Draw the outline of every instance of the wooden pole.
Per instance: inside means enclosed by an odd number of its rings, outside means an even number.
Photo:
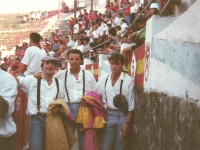
[[[76,18],[77,6],[77,0],[74,0],[74,18]]]
[[[59,0],[58,9],[58,21],[60,21],[60,0]]]
[[[91,10],[93,10],[93,0],[91,0]]]

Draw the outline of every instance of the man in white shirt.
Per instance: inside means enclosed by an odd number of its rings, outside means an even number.
[[[128,26],[125,19],[122,19],[121,22],[121,27],[120,34],[121,32],[121,37],[125,36],[124,35],[125,30],[129,27]]]
[[[3,103],[0,104],[0,149],[3,150],[13,150],[16,148],[15,145],[15,141],[13,137],[13,136],[16,131],[16,126],[13,120],[12,115],[12,114],[14,110],[14,102],[16,98],[17,94],[17,83],[14,77],[10,74],[2,70],[0,70],[0,98]]]
[[[107,125],[104,130],[103,137],[102,146],[102,150],[109,150],[114,149],[123,150],[127,139],[127,134],[129,131],[130,126],[129,126],[131,122],[132,112],[134,108],[134,83],[131,77],[128,75],[122,72],[122,69],[124,61],[123,55],[117,53],[113,53],[110,57],[109,60],[111,72],[111,74],[102,76],[98,82],[98,91],[102,98],[104,105],[107,110]],[[116,95],[120,95],[125,97],[124,102],[126,102],[126,105],[122,107],[121,103],[120,102],[118,107],[115,102],[115,97]]]
[[[80,66],[83,62],[83,55],[81,51],[75,49],[73,50],[69,50],[68,53],[68,61],[70,65],[70,68],[67,70],[62,70],[55,74],[55,78],[56,77],[62,80],[62,82],[64,85],[65,94],[65,98],[72,113],[76,118],[77,114],[77,113],[80,106],[80,101],[83,95],[84,95],[90,92],[96,92],[97,90],[97,86],[96,81],[93,74],[90,72],[86,70],[81,69],[81,66]],[[80,150],[84,150],[84,132],[79,130],[77,130],[78,132],[78,136],[79,148]],[[75,122],[71,122],[71,123],[72,128],[75,132],[76,126]]]
[[[41,59],[46,56],[47,56],[47,54],[45,50],[41,48],[40,43],[40,42],[42,39],[40,35],[41,34],[35,33],[31,33],[30,36],[30,47],[26,49],[24,56],[21,62],[23,65],[23,67],[22,74],[23,72],[25,76],[31,75],[38,72],[42,72],[41,65]]]
[[[28,104],[27,111],[30,116],[31,116],[30,125],[29,137],[30,141],[29,142],[29,146],[31,150],[43,150],[44,146],[44,140],[45,122],[47,110],[50,103],[58,98],[62,98],[64,97],[63,90],[63,86],[60,80],[53,77],[56,67],[57,59],[51,56],[45,56],[47,57],[43,57],[41,67],[42,65],[42,77],[43,78],[39,79],[36,78],[32,75],[25,77],[17,77],[17,78],[19,85],[22,89],[24,91],[28,94]]]
[[[73,34],[78,34],[79,30],[79,25],[81,24],[77,22],[74,26],[73,29]]]
[[[111,19],[112,21],[112,27],[120,26],[121,24],[121,18],[118,17],[118,14],[113,14]]]
[[[71,37],[67,36],[65,38],[66,43],[66,47],[67,49],[71,49],[72,48],[74,43],[71,39]]]

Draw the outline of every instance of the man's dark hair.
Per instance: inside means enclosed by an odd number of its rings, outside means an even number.
[[[145,23],[146,21],[147,20],[145,15],[141,15],[137,20],[136,22],[137,24],[141,23]]]
[[[64,37],[69,39],[69,36],[65,35],[67,36]]]
[[[83,54],[80,50],[74,49],[72,49],[68,51],[68,58],[70,54],[79,54],[82,61],[83,59]]]
[[[84,35],[88,34],[83,30],[80,30],[78,33],[78,35],[82,34],[86,34]]]
[[[87,42],[87,44],[90,40],[91,39],[87,36],[82,39],[82,40]]]
[[[42,38],[40,34],[35,32],[34,32],[30,34],[30,38],[34,43],[39,44],[39,43]]]
[[[127,23],[126,19],[122,19],[120,20],[124,23]]]
[[[115,26],[115,30],[117,28],[119,30],[121,30],[121,26],[117,25],[119,26]]]
[[[115,28],[111,28],[108,32],[110,32],[108,33],[114,36],[118,35],[117,34],[117,30],[116,32]]]
[[[109,58],[109,61],[114,61],[116,64],[119,60],[121,63],[122,64],[124,64],[124,59],[123,55],[115,52],[114,53],[113,52]]]

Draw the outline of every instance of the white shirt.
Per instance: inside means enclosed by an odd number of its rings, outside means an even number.
[[[128,26],[126,23],[122,23],[121,26],[120,34],[121,33],[123,33],[121,35],[122,38],[124,34],[124,33],[121,32],[123,32],[125,31]]]
[[[114,23],[112,24],[114,28],[116,26],[121,26],[121,19],[120,18],[116,16],[114,19]]]
[[[122,53],[122,51],[126,48],[130,47],[134,44],[126,43],[122,43],[120,47],[120,53]]]
[[[132,13],[137,13],[137,11],[139,6],[138,2],[137,4],[136,2],[134,6],[131,6],[130,11]]]
[[[69,101],[67,97],[66,91],[65,89],[65,85],[67,86],[67,88],[69,96],[70,102],[79,102],[83,95],[83,73],[82,68],[80,71],[78,75],[78,80],[75,79],[74,75],[70,74],[70,68],[67,73],[67,83],[68,84],[63,84],[64,86],[63,86],[65,93],[65,98],[68,102]],[[97,84],[93,74],[90,72],[86,70],[84,70],[85,72],[85,94],[86,94],[93,91],[94,92],[98,91],[97,90]],[[66,70],[61,70],[55,74],[55,78],[56,77],[62,80],[62,83],[65,83],[65,78]]]
[[[84,45],[78,45],[76,49],[81,51],[82,53],[84,49]]]
[[[27,110],[29,115],[33,115],[37,114],[38,110],[37,109],[37,80],[34,76],[30,75],[31,76],[23,77],[18,77],[19,81],[19,85],[22,89],[22,90],[28,94],[28,105]],[[55,100],[57,92],[57,88],[56,83],[54,77],[52,80],[52,84],[48,86],[48,82],[44,79],[42,77],[41,81],[40,94],[40,112],[46,113],[48,109],[49,104],[54,100]],[[59,91],[58,98],[64,98],[62,81],[58,80],[59,84]]]
[[[73,47],[74,43],[74,41],[70,40],[66,45],[66,46],[71,47]]]
[[[77,34],[79,31],[79,24],[75,24],[73,28],[74,30],[74,34]]]
[[[78,40],[74,41],[72,49],[76,49],[78,46]]]
[[[3,99],[7,101],[9,105],[9,109],[6,115],[2,117],[0,117],[0,137],[8,137],[12,135],[16,132],[16,126],[14,122],[12,117],[12,113],[14,110],[14,102],[16,98],[17,94],[17,83],[14,77],[10,74],[2,70],[0,70],[0,95]]]
[[[27,48],[25,52],[25,54],[21,62],[26,65],[27,65],[27,71],[24,72],[25,76],[31,75],[38,72],[42,72],[41,65],[41,59],[46,56],[47,56],[47,54],[44,49],[41,49],[35,46],[30,46],[32,47]]]
[[[105,85],[106,79],[108,75],[104,75],[99,79],[98,84],[98,92],[102,97],[103,103],[106,109],[108,107],[112,109],[118,109],[114,106],[113,101],[114,96],[120,94],[120,90],[121,80],[123,80],[122,91],[122,96],[123,94],[126,98],[128,103],[128,107],[129,111],[132,111],[134,108],[134,82],[132,78],[126,74],[122,73],[121,74],[119,78],[113,88],[111,81],[111,77],[110,73],[109,75],[106,86],[106,92],[105,89]],[[107,101],[106,99],[107,97]]]
[[[101,27],[101,28],[100,32],[101,30],[100,35],[102,36],[105,31],[106,36],[107,34],[108,36],[108,28],[107,24],[103,23],[102,23],[100,27]]]

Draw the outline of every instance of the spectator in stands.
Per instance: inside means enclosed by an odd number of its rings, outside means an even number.
[[[117,25],[119,26],[115,26],[115,30],[117,31],[117,35],[119,35],[121,30],[121,26]]]
[[[78,22],[82,21],[83,15],[81,10],[79,10],[78,21]]]
[[[69,36],[65,36],[66,46],[67,51],[68,50],[72,48],[74,43]]]
[[[73,34],[78,34],[78,33],[80,29],[81,24],[78,22],[77,21],[73,28]]]
[[[141,4],[137,1],[133,0],[131,3],[130,14],[131,19],[131,23],[134,21],[137,15],[137,12],[138,8]]]
[[[128,40],[129,42],[133,42],[136,43],[132,46],[126,47],[128,48],[123,48],[121,51],[121,52],[124,57],[125,61],[123,70],[125,70],[125,71],[129,69],[127,69],[128,67],[127,68],[128,64],[128,60],[127,56],[129,52],[130,54],[130,52],[143,44],[144,44],[146,31],[145,30],[146,22],[146,18],[145,16],[141,16],[137,21],[137,27],[139,30],[128,35]]]
[[[102,54],[115,53],[120,53],[120,45],[118,37],[116,37],[117,33],[118,32],[114,29],[116,28],[111,28],[109,31],[109,33],[108,38],[104,44],[104,48],[98,48],[96,53],[98,54]]]
[[[81,51],[83,54],[83,51],[84,47],[82,38],[80,38],[76,41],[78,41],[78,47],[77,45],[76,49]]]
[[[103,19],[103,14],[99,12],[98,16],[98,20],[99,18],[102,22],[104,18]]]
[[[83,9],[83,14],[84,16],[88,16],[88,13],[86,9]]]
[[[103,42],[104,42],[108,35],[108,28],[109,28],[107,24],[100,19],[98,19],[97,18],[96,23],[98,23],[98,27],[97,32],[99,33],[98,38],[97,42],[98,40],[98,44],[102,43]]]
[[[22,47],[20,49],[20,58],[21,60],[24,56],[25,52],[28,47],[28,43],[24,42],[23,41]]]
[[[112,27],[121,26],[121,20],[118,15],[118,12],[117,14],[113,14],[111,17]]]
[[[4,62],[4,63],[1,64],[1,70],[8,72],[9,66],[9,64]]]
[[[89,37],[85,36],[87,37],[83,37],[83,40],[82,38],[84,47],[83,52],[84,52],[91,49],[91,47],[89,41],[90,41]]]
[[[98,39],[100,35],[100,31],[99,33],[100,30],[98,30],[99,26],[99,24],[98,23],[94,23],[93,21],[92,28],[91,26],[89,33],[90,31],[89,35],[90,33],[90,42],[92,47],[98,45]]]
[[[71,39],[73,43],[73,46],[70,48],[75,49],[76,49],[78,45],[78,35],[75,35],[75,33],[72,37],[72,39]]]
[[[23,65],[21,63],[21,59],[18,57],[16,57],[14,62],[10,67],[10,73],[14,76],[16,77],[17,76],[21,74],[21,72]]]
[[[117,13],[119,9],[119,4],[118,0],[114,0],[113,4],[113,8],[112,8],[115,13],[117,14]]]
[[[130,9],[130,2],[126,2],[124,5],[123,12],[124,15],[128,26],[131,24]]]
[[[17,144],[14,138],[14,134],[16,131],[16,126],[13,120],[12,115],[12,114],[14,110],[14,104],[17,94],[17,83],[14,77],[10,74],[2,70],[0,70],[0,112],[0,149],[3,150],[16,150],[16,145],[14,144]]]
[[[35,12],[33,11],[31,11],[30,14],[29,19],[30,17],[30,21],[32,21],[36,20]]]
[[[146,18],[150,18],[151,16],[155,14],[156,16],[159,12],[159,5],[156,3],[151,3],[150,8],[146,13]]]
[[[123,71],[128,73],[128,63],[129,59],[128,52],[125,50],[124,49],[131,47],[133,44],[132,45],[128,39],[128,33],[126,33],[122,38],[121,36],[121,40],[119,41],[121,41],[120,52],[123,56],[124,58],[124,62]]]
[[[48,12],[46,11],[45,10],[42,14],[42,19],[47,19],[48,17]]]
[[[56,40],[56,39],[51,43],[52,45],[52,49],[54,52],[58,51],[59,47],[60,43],[59,45],[59,40]]]
[[[26,23],[28,20],[27,16],[25,14],[22,18],[21,23]]]
[[[107,111],[106,127],[104,128],[102,146],[102,150],[110,150],[115,149],[120,150],[124,150],[125,145],[127,138],[128,140],[127,135],[129,131],[131,122],[132,112],[134,108],[134,82],[132,78],[128,75],[122,72],[123,62],[124,64],[124,59],[122,55],[120,54],[114,53],[110,56],[109,61],[111,73],[112,74],[102,76],[99,80],[98,83],[98,91],[102,98],[103,103]],[[120,95],[122,95],[123,99],[120,99]],[[120,102],[120,107],[117,103],[119,104]],[[124,101],[124,106],[123,104]]]
[[[63,84],[64,84],[65,94],[65,100],[66,100],[71,111],[76,118],[77,114],[77,113],[80,106],[80,101],[84,94],[91,92],[96,92],[97,90],[97,86],[96,81],[92,73],[86,70],[81,69],[81,66],[80,66],[83,62],[83,54],[78,50],[70,50],[68,53],[68,59],[70,66],[71,67],[66,70],[62,70],[56,73],[55,76],[56,77],[59,79],[61,79]],[[75,121],[72,121],[71,124],[72,129],[75,131],[77,127],[77,130],[78,134],[79,150],[84,150],[84,131],[79,130],[77,125],[76,125]],[[93,135],[92,137],[89,138],[93,138]]]
[[[114,15],[114,11],[112,9],[111,11],[110,4],[107,4],[106,7],[106,9],[104,13],[104,16],[112,16],[113,13]]]
[[[78,39],[81,39],[87,36],[87,32],[86,34],[85,30],[80,30],[78,34]]]
[[[16,46],[15,52],[15,56],[18,57],[22,56],[21,55],[20,48],[21,50],[20,46]]]
[[[109,49],[110,41],[111,40],[108,40],[104,42],[104,45],[102,49],[101,47],[96,50],[96,54],[106,54],[110,53],[110,47]]]
[[[118,32],[114,29],[116,28],[111,28],[109,31],[108,40],[109,38],[110,42],[109,47],[110,53],[117,52],[115,53],[120,53],[120,45],[118,37],[116,37],[117,33]]]
[[[41,12],[39,11],[37,12],[35,12],[35,18],[36,20],[40,20],[41,18]]]
[[[21,62],[22,62],[23,66],[22,73],[26,76],[33,74],[37,72],[41,72],[42,71],[41,66],[41,59],[46,56],[47,56],[47,54],[44,49],[41,48],[40,43],[40,42],[42,38],[40,35],[40,34],[34,32],[30,34],[30,41],[29,43],[30,47],[26,49],[25,54]]]
[[[124,33],[128,27],[126,20],[127,19],[121,19],[121,29],[120,34],[121,32],[121,37],[123,37]]]
[[[11,63],[10,58],[4,57],[3,59],[3,63],[1,65],[1,69],[7,72],[9,72]]]

